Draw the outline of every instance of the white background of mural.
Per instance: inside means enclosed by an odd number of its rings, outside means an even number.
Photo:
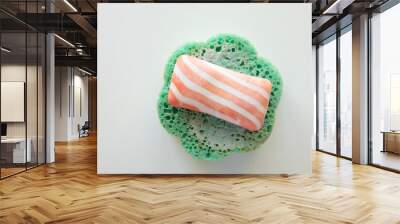
[[[313,130],[313,97],[315,86],[314,76],[312,72],[311,43],[311,4],[99,4],[98,19],[98,172],[102,174],[118,174],[122,173],[141,174],[159,174],[222,173],[226,174],[249,173],[261,174],[278,173],[311,173],[311,157]],[[177,141],[175,137],[168,134],[159,122],[156,109],[158,95],[163,83],[163,74],[166,61],[176,49],[187,42],[205,41],[210,37],[220,33],[229,33],[239,35],[249,40],[255,47],[260,55],[271,61],[279,70],[283,78],[283,94],[277,112],[277,119],[271,136],[258,150],[248,153],[236,153],[222,160],[210,162],[194,160]]]

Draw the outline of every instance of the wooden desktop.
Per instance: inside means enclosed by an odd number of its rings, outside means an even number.
[[[383,148],[382,152],[389,152],[393,153],[400,154],[400,131],[384,131],[380,133],[384,134],[383,135]]]

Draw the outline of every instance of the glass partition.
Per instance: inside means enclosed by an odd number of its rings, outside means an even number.
[[[4,178],[37,166],[41,164],[45,163],[45,92],[45,64],[46,56],[45,47],[46,43],[45,34],[26,24],[0,12],[0,80],[0,113],[1,133],[0,156],[0,179]],[[17,13],[43,13],[44,1],[19,1],[18,3],[14,2],[1,2],[0,6],[7,6],[13,8],[17,5]]]
[[[31,161],[31,151],[27,150],[26,137],[27,130],[26,119],[26,87],[27,67],[26,63],[27,59],[26,36],[25,32],[17,33],[1,33],[1,40],[2,53],[1,60],[1,87],[1,104],[0,108],[1,114],[1,126],[2,132],[0,148],[1,152],[1,162],[2,160],[1,173],[2,177],[6,177],[25,170],[27,163]]]
[[[38,41],[38,36],[36,32],[28,32],[27,35],[27,68],[26,81],[27,95],[26,102],[27,124],[27,149],[31,157],[27,164],[28,169],[37,165],[38,155],[37,151],[38,149],[38,143],[37,138],[38,126],[37,121],[38,113],[38,90],[37,86],[38,82],[38,47],[37,49]]]
[[[38,155],[37,160],[38,164],[44,164],[46,159],[45,142],[45,120],[46,110],[45,106],[46,106],[45,102],[46,96],[45,97],[46,92],[45,90],[46,86],[45,82],[46,80],[45,76],[46,54],[45,47],[46,43],[45,34],[41,33],[38,33],[38,56],[37,73],[38,71],[37,78],[37,104],[38,102],[37,109],[37,145],[38,149],[37,151]]]
[[[371,130],[372,150],[370,153],[370,159],[372,164],[395,170],[400,171],[400,65],[399,61],[400,43],[400,35],[398,29],[400,22],[400,5],[397,5],[380,14],[374,15],[371,20],[372,48],[371,98]]]

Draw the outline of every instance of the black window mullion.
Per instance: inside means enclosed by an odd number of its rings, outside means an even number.
[[[368,152],[367,159],[368,164],[373,164],[372,132],[372,90],[373,92],[372,85],[372,52],[372,26],[371,22],[372,18],[372,12],[370,11],[368,12],[367,29],[367,44],[368,48],[367,57],[367,67],[368,65],[367,74],[367,109],[367,136],[368,146],[367,144]]]
[[[28,125],[27,118],[27,80],[28,67],[27,69],[28,63],[28,27],[26,23],[25,24],[25,79],[24,92],[25,90],[24,97],[24,111],[25,131],[25,169],[26,171],[28,167],[27,164],[27,158],[28,160],[27,149],[28,145],[27,138],[27,123]],[[25,21],[27,21],[27,4],[28,4],[27,0],[25,2]]]
[[[48,146],[47,139],[47,123],[48,125],[47,118],[47,81],[48,77],[47,66],[47,46],[48,40],[47,42],[48,34],[46,31],[44,34],[44,57],[43,55],[44,61],[44,67],[42,70],[42,76],[44,80],[44,105],[44,118],[42,117],[44,120],[44,137],[43,135],[44,141],[44,163],[47,163],[47,144]],[[45,3],[45,11],[47,14],[47,0]],[[44,74],[44,78],[43,75],[43,73]]]
[[[316,149],[319,149],[319,45],[316,45],[315,52],[316,56],[315,59],[316,63],[315,67],[316,71],[316,87],[315,85],[316,91],[316,129],[316,140],[315,145],[316,143]]]
[[[1,69],[2,71],[2,54],[0,51],[0,125],[2,124],[1,119],[1,90],[2,74]],[[2,150],[2,144],[0,144],[0,179],[2,179],[2,158],[1,154]],[[2,47],[2,39],[1,24],[3,23],[0,23],[0,47]]]
[[[38,138],[39,132],[39,78],[38,80],[39,74],[39,34],[40,33],[36,32],[36,76],[36,166],[38,166],[39,162],[39,136]],[[36,13],[39,13],[39,1],[37,0],[36,3]]]
[[[72,82],[71,92],[72,102],[72,116],[74,120],[75,116],[75,67],[71,67],[72,71],[72,78],[71,76],[72,80],[71,80]]]
[[[341,154],[341,110],[340,106],[341,100],[340,94],[341,96],[341,90],[340,86],[341,82],[341,73],[340,52],[340,31],[339,29],[336,33],[336,153],[340,158]]]

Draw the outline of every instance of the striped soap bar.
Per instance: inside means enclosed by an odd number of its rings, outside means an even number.
[[[234,124],[251,131],[257,131],[263,127],[265,115],[267,111],[272,85],[270,81],[266,79],[251,76],[228,69],[188,55],[182,55],[177,59],[172,76],[168,94],[168,101],[172,106],[191,110],[208,114]]]

